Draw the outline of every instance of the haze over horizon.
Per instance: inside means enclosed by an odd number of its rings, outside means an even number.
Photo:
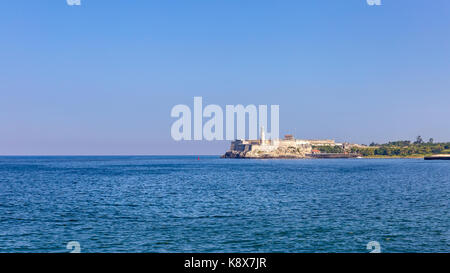
[[[229,147],[229,141],[173,141],[169,130],[176,119],[169,116],[172,106],[179,104],[193,105],[193,96],[202,96],[204,104],[233,105],[280,105],[280,136],[290,133],[301,139],[328,139],[365,144],[402,140],[413,140],[420,134],[424,140],[450,141],[450,87],[450,1],[442,0],[433,1],[419,0],[404,1],[382,0],[382,6],[368,6],[365,0],[325,1],[214,0],[208,1],[110,1],[81,0],[81,6],[68,6],[65,0],[49,0],[33,1],[4,1],[0,14],[0,155],[182,155],[221,154]]]

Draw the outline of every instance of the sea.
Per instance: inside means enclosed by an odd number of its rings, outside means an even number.
[[[382,252],[450,252],[450,161],[425,161],[421,159],[308,159],[282,160],[222,159],[216,156],[32,156],[28,157],[0,157],[0,252],[149,252],[280,252],[284,253],[325,252],[368,253],[376,248]]]

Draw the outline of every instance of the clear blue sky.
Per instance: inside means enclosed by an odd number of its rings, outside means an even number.
[[[229,142],[174,142],[169,134],[173,120],[169,110],[178,103],[192,105],[194,96],[202,96],[205,104],[280,104],[280,134],[295,132],[297,138],[333,138],[339,141],[365,143],[414,138],[420,134],[425,139],[432,137],[437,141],[450,141],[450,0],[382,0],[383,6],[368,6],[365,0],[269,0],[185,0],[131,1],[81,0],[82,6],[68,6],[65,0],[4,0],[0,9],[0,154],[221,154],[228,146]]]

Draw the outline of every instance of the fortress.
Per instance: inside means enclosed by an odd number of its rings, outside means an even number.
[[[285,135],[285,138],[281,140],[280,139],[266,140],[265,135],[264,127],[261,127],[260,139],[256,140],[238,140],[232,141],[230,149],[221,157],[226,158],[307,158],[313,156],[313,151],[312,146],[341,146],[344,144],[337,143],[333,140],[306,140],[296,139],[291,135]]]

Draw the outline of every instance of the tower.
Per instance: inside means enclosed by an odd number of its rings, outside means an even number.
[[[261,130],[260,134],[261,144],[265,144],[265,135],[264,126],[261,126]]]

